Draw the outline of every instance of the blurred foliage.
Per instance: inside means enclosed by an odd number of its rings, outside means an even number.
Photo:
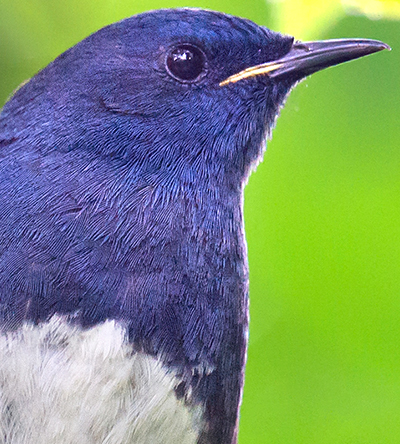
[[[269,0],[272,10],[272,15],[274,22],[274,26],[282,32],[291,34],[302,40],[313,38],[325,29],[330,28],[334,25],[347,14],[364,15],[372,19],[400,19],[400,0],[325,0],[322,2],[318,0]]]
[[[400,430],[400,128],[398,116],[400,101],[400,35],[399,2],[374,0],[276,1],[267,3],[262,0],[196,0],[189,4],[243,16],[301,39],[318,38],[360,37],[380,39],[391,45],[393,49],[318,73],[301,83],[292,93],[279,119],[263,163],[252,177],[246,190],[245,214],[250,264],[251,323],[249,355],[240,431],[240,444],[354,444],[399,443]],[[100,27],[127,16],[149,9],[188,5],[181,1],[67,0],[0,0],[0,103],[20,84],[64,50]]]
[[[385,18],[390,19],[400,19],[400,4],[399,0],[343,0],[343,6],[351,12],[359,13],[367,15],[370,19],[381,19]]]

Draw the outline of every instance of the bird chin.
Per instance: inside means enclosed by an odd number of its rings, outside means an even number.
[[[84,330],[77,326],[71,326],[63,317],[53,317],[49,322],[36,326],[27,323],[16,332],[0,335],[0,346],[2,359],[0,363],[0,382],[2,389],[0,401],[0,408],[3,413],[0,418],[0,427],[9,444],[36,444],[40,442],[56,444],[106,442],[110,444],[136,443],[145,444],[196,444],[202,424],[202,408],[188,406],[183,400],[176,397],[175,390],[180,381],[174,374],[164,368],[159,360],[141,353],[133,353],[126,336],[124,328],[114,321],[108,321],[89,329]]]

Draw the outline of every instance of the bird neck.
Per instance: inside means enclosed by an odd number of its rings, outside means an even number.
[[[140,305],[135,307],[135,322],[132,326],[133,342],[141,343],[147,351],[163,349],[166,356],[170,355],[171,362],[188,364],[188,357],[191,366],[203,365],[213,367],[223,341],[222,337],[229,331],[232,325],[247,322],[247,274],[246,251],[243,226],[242,193],[222,187],[202,186],[197,183],[195,189],[176,184],[176,189],[158,187],[141,188],[143,198],[141,208],[130,215],[123,230],[130,236],[136,235],[141,246],[137,250],[127,249],[124,263],[134,282],[135,295],[131,295]],[[161,340],[166,342],[166,337],[170,336],[171,344],[155,344],[155,335],[150,332],[161,327],[164,329]],[[142,323],[137,322],[137,307],[142,316]],[[201,341],[194,340],[194,333],[201,333]],[[202,325],[202,332],[195,331],[196,325]]]
[[[129,304],[125,303],[122,317],[128,319],[130,339],[138,351],[159,357],[183,379],[179,390],[191,405],[204,405],[205,418],[209,425],[198,443],[217,444],[234,442],[240,401],[247,342],[248,314],[248,279],[242,208],[243,198],[242,193],[225,187],[213,187],[210,182],[202,185],[198,183],[195,189],[179,186],[172,198],[170,189],[150,188],[140,212],[142,222],[140,228],[146,240],[141,243],[139,249],[130,253],[127,267],[132,271],[133,290]],[[137,219],[134,215],[130,225],[132,230],[137,230]]]

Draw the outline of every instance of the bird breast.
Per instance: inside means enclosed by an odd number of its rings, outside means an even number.
[[[0,443],[13,444],[37,444],[41,443],[64,444],[91,444],[95,443],[112,444],[167,444],[171,443],[194,444],[197,440],[201,422],[202,412],[200,408],[190,407],[176,397],[174,389],[180,382],[174,374],[166,370],[158,360],[145,354],[132,352],[123,327],[114,321],[108,321],[86,330],[69,324],[61,317],[53,317],[49,322],[36,326],[26,324],[17,331],[0,335],[0,351],[2,358],[0,362]]]

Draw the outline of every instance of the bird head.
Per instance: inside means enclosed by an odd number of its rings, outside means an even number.
[[[103,155],[109,159],[121,159],[129,164],[133,170],[153,176],[153,181],[191,181],[193,177],[202,179],[218,177],[219,182],[228,177],[230,183],[243,183],[253,165],[259,161],[264,148],[264,142],[289,91],[302,78],[323,68],[386,48],[384,43],[368,40],[345,40],[302,43],[246,20],[211,11],[187,9],[153,11],[129,18],[100,30],[63,54],[20,90],[5,108],[5,112],[19,110],[21,126],[31,136],[34,132],[38,141],[44,139],[45,150],[83,150],[94,156]]]

